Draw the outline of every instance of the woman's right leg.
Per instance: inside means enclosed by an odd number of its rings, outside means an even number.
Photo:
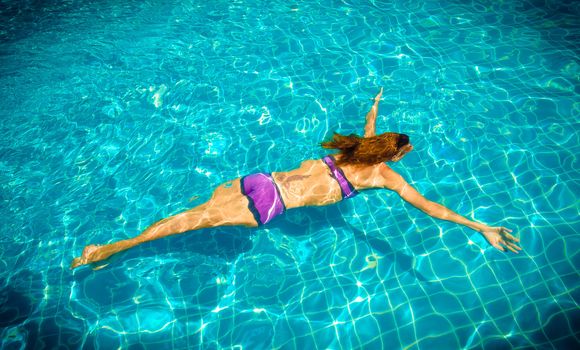
[[[237,179],[219,186],[214,192],[210,200],[192,209],[156,222],[136,237],[101,246],[89,245],[84,248],[82,256],[74,259],[71,264],[71,270],[82,265],[96,262],[106,259],[112,255],[143,243],[172,235],[204,228],[240,225],[238,226],[257,227],[257,223],[248,207],[248,199],[241,193],[240,180]]]

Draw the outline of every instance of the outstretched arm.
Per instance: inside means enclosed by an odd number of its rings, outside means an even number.
[[[366,116],[366,121],[364,137],[370,137],[375,136],[376,132],[376,119],[378,111],[378,104],[382,95],[383,89],[381,86],[380,92],[375,96],[373,105],[369,111]]]
[[[472,221],[456,213],[442,205],[428,200],[419,193],[402,178],[397,174],[395,180],[392,180],[388,187],[399,194],[403,199],[432,217],[439,219],[453,222],[470,228],[481,233],[492,246],[499,250],[504,251],[507,249],[517,254],[521,248],[515,244],[520,240],[511,235],[512,230],[502,227],[491,227],[484,224]]]

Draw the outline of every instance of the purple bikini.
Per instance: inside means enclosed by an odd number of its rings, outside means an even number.
[[[278,188],[271,175],[266,173],[258,173],[246,176],[241,179],[241,191],[249,200],[249,208],[257,222],[261,225],[265,224],[272,220],[275,217],[281,214],[286,210]]]
[[[255,173],[241,178],[241,192],[249,199],[249,208],[258,224],[263,225],[269,222],[277,216],[285,212],[286,208],[277,185],[270,174],[264,173]],[[332,176],[336,179],[341,189],[343,199],[354,197],[358,193],[347,179],[342,170],[334,164],[334,158],[331,156],[325,156],[322,160],[329,168]]]
[[[341,169],[337,167],[334,163],[335,160],[331,155],[323,157],[323,161],[329,168],[331,172],[331,175],[335,178],[339,185],[341,189],[343,199],[351,198],[357,195],[358,193],[356,190],[348,180]]]

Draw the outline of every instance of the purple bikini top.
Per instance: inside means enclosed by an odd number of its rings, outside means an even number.
[[[343,198],[344,199],[353,197],[359,193],[356,190],[348,180],[341,169],[334,164],[335,160],[332,156],[328,155],[330,156],[326,156],[321,160],[330,168],[331,174],[336,180],[340,186]]]

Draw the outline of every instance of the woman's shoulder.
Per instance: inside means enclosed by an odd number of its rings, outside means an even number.
[[[398,186],[404,180],[399,174],[385,163],[381,163],[370,166],[345,166],[343,169],[349,179],[352,179],[353,184],[357,187],[364,188],[383,188],[392,189]]]
[[[405,184],[406,182],[402,176],[397,172],[387,165],[383,163],[380,169],[380,177],[382,181],[382,187],[392,190],[399,188]]]

